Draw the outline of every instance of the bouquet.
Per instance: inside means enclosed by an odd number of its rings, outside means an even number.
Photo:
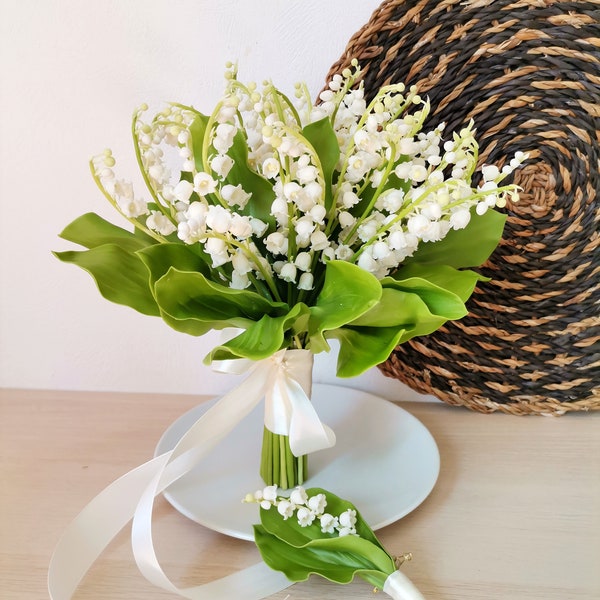
[[[517,187],[500,183],[527,157],[520,152],[502,168],[484,164],[473,186],[478,158],[473,123],[443,140],[443,124],[429,131],[424,127],[430,106],[415,88],[397,84],[385,86],[367,103],[357,62],[333,78],[314,105],[305,84],[297,84],[293,100],[268,81],[261,85],[240,82],[235,65],[227,65],[225,93],[210,115],[174,102],[148,120],[146,105],[135,111],[132,126],[134,150],[147,189],[145,197],[136,194],[131,183],[115,175],[113,154],[109,149],[90,160],[91,173],[103,195],[131,227],[117,226],[90,212],[67,226],[60,236],[87,249],[55,253],[58,258],[89,271],[104,298],[160,318],[177,331],[199,336],[211,330],[237,329],[238,335],[211,350],[205,362],[259,361],[299,351],[306,358],[301,369],[310,371],[312,355],[330,350],[330,339],[339,340],[338,377],[353,377],[386,359],[396,346],[416,336],[428,335],[446,322],[467,315],[465,303],[483,276],[470,269],[484,263],[502,236],[505,217],[493,209],[517,198]],[[267,484],[290,488],[301,483],[307,474],[301,447],[290,443],[288,425],[271,427],[266,418],[261,473]],[[299,392],[310,396],[308,383]]]

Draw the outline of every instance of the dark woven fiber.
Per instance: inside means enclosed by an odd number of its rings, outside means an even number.
[[[459,129],[472,118],[476,124],[482,162],[500,164],[519,150],[531,154],[526,166],[516,173],[515,180],[524,190],[519,203],[507,207],[508,220],[502,243],[481,271],[493,280],[479,286],[469,303],[469,316],[434,333],[399,346],[381,369],[420,392],[432,394],[449,403],[487,412],[561,414],[567,411],[600,409],[600,84],[600,1],[508,0],[390,0],[383,3],[367,23],[349,42],[344,55],[330,70],[330,77],[356,57],[363,68],[366,92],[371,95],[381,86],[395,81],[416,85],[432,102],[431,128],[444,121],[448,132]]]

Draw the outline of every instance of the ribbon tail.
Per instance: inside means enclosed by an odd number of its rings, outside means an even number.
[[[132,545],[136,562],[146,578],[164,589],[195,600],[213,600],[218,592],[222,598],[242,597],[252,600],[258,600],[288,587],[292,583],[281,574],[272,571],[262,563],[224,578],[194,588],[178,589],[166,576],[159,565],[153,545],[151,520],[154,498],[169,485],[191,470],[204,455],[231,431],[260,401],[264,393],[265,372],[260,366],[255,368],[243,384],[225,395],[200,418],[181,439],[174,449],[147,462],[126,474],[111,484],[92,500],[70,524],[60,540],[51,559],[48,576],[48,588],[51,600],[70,600],[80,582],[95,561],[124,526],[133,518],[132,533]]]
[[[292,409],[289,430],[289,436],[290,448],[294,456],[300,456],[335,446],[336,440],[335,433],[326,425],[322,423],[312,403],[300,385],[295,380],[288,380],[287,384],[290,392],[288,398]]]

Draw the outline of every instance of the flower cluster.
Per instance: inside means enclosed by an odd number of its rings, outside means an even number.
[[[288,497],[278,496],[276,484],[246,495],[244,502],[258,502],[263,510],[268,510],[274,507],[282,517],[284,521],[295,516],[300,527],[308,527],[314,524],[319,524],[322,533],[335,534],[341,537],[348,535],[356,535],[357,512],[350,507],[337,516],[324,512],[327,505],[327,500],[324,493],[318,493],[313,496],[309,497],[306,490],[300,486],[293,489]]]
[[[314,106],[305,85],[297,84],[294,102],[269,82],[241,84],[234,66],[228,65],[226,92],[209,117],[184,104],[171,104],[147,123],[142,118],[148,107],[143,106],[134,114],[133,131],[137,158],[151,197],[147,201],[135,195],[132,184],[117,178],[113,169],[115,161],[109,150],[91,160],[92,174],[110,202],[127,218],[158,241],[178,241],[188,245],[200,245],[216,280],[236,289],[249,288],[269,298],[290,303],[318,295],[328,260],[350,261],[381,279],[392,272],[424,242],[441,241],[450,230],[467,227],[474,207],[477,216],[518,197],[514,186],[500,186],[500,182],[527,157],[520,152],[502,169],[492,165],[482,167],[479,187],[470,186],[477,162],[477,148],[472,124],[443,142],[443,124],[430,131],[422,129],[430,108],[413,87],[396,84],[382,88],[367,106],[357,63],[333,78]],[[169,165],[179,162],[174,172]]]

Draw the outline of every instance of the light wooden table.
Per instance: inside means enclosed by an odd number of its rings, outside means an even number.
[[[429,600],[597,600],[600,596],[600,414],[573,414],[558,418],[483,415],[440,404],[406,403],[401,405],[423,422],[433,434],[440,448],[442,466],[438,483],[429,498],[413,513],[378,533],[384,543],[393,553],[413,552],[414,558],[402,568]],[[46,572],[51,553],[64,528],[92,497],[121,474],[149,459],[161,432],[178,416],[199,402],[198,397],[137,394],[86,393],[0,390],[0,452],[2,471],[0,498],[0,599],[5,600],[43,600],[46,596]],[[158,553],[166,572],[180,585],[194,585],[258,562],[258,554],[252,543],[228,538],[187,520],[161,499],[155,512]],[[164,600],[174,597],[146,583],[131,560],[128,532],[123,532],[111,545],[85,579],[76,596],[78,600]],[[371,587],[361,581],[340,587],[315,578],[272,596],[278,600],[373,598]]]

